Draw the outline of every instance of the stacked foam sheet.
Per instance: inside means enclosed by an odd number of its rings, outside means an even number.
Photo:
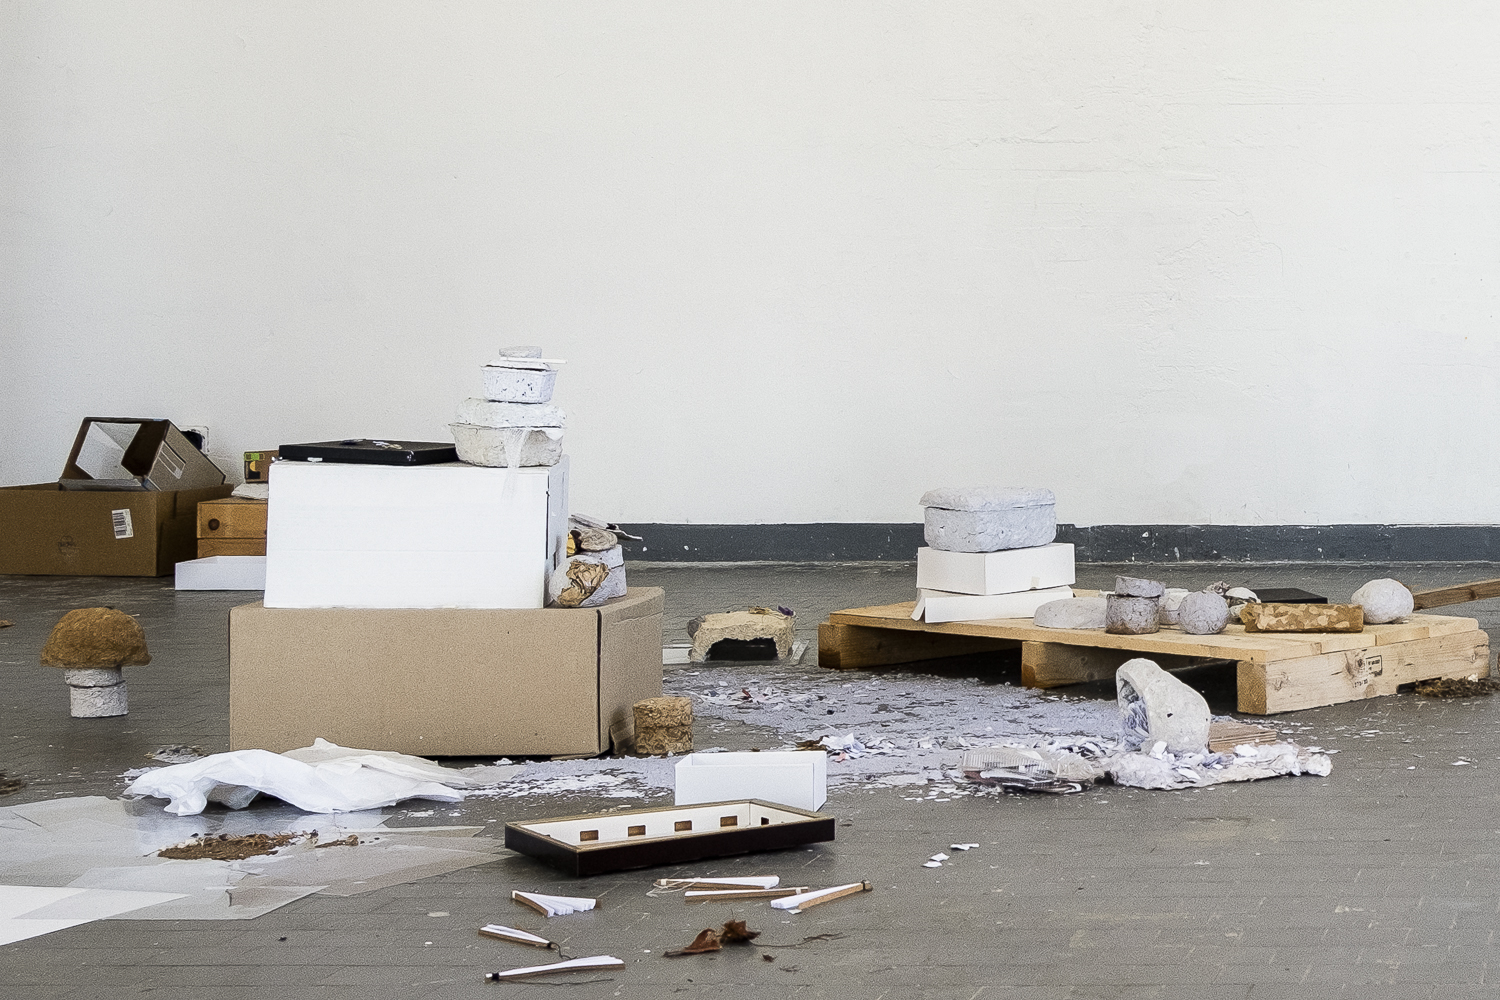
[[[1075,580],[1073,545],[1056,542],[1055,500],[1049,490],[1009,488],[943,488],[924,494],[926,546],[918,550],[918,598],[912,617],[930,623],[1033,616],[1042,603],[1073,596],[1071,586]]]

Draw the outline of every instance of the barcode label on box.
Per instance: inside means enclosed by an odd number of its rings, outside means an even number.
[[[134,534],[131,511],[127,508],[110,511],[113,524],[113,532],[116,540],[132,538]]]
[[[183,460],[171,447],[164,444],[161,448],[160,459],[167,469],[175,478],[180,479],[185,469],[185,464]]]

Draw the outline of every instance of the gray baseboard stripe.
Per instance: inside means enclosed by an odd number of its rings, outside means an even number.
[[[1062,524],[1056,540],[1074,544],[1079,562],[1116,563],[1224,562],[1373,563],[1442,562],[1500,562],[1500,525],[1393,525],[1359,524],[1310,526],[1154,525],[1107,525],[1084,527]],[[806,524],[633,524],[624,527],[645,540],[625,543],[627,558],[652,562],[833,561],[910,561],[924,541],[921,523],[810,523]]]

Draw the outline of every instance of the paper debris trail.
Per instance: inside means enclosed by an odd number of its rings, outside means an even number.
[[[310,813],[352,812],[384,807],[415,797],[451,803],[464,800],[464,789],[490,786],[521,770],[521,766],[451,769],[419,757],[392,752],[346,748],[318,738],[312,746],[280,754],[254,749],[215,754],[194,761],[150,770],[138,777],[126,790],[125,795],[170,799],[165,811],[181,816],[201,814],[210,799],[233,809],[244,809],[260,793],[274,796]]]
[[[595,908],[597,900],[590,898],[558,896],[525,892],[517,890],[512,892],[512,899],[541,913],[548,918],[591,910]]]
[[[808,892],[771,901],[772,908],[796,912],[855,893],[869,891],[873,888],[870,882],[865,881]]]
[[[606,955],[574,959],[546,965],[513,969],[500,972],[487,973],[485,977],[486,981],[501,981],[566,972],[585,971],[624,966],[623,960]]]
[[[518,929],[496,924],[489,924],[480,928],[478,933],[484,936],[542,948],[559,949],[559,945],[543,937]]]

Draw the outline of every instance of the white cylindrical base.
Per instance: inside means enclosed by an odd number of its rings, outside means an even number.
[[[64,674],[70,692],[70,715],[75,718],[113,717],[127,714],[128,708],[127,686],[124,682],[122,671],[116,668],[65,669]]]

